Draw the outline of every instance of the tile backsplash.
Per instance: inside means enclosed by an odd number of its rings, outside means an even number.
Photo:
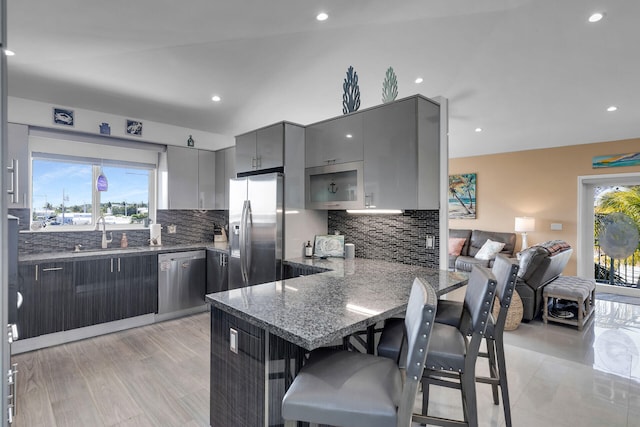
[[[156,222],[162,225],[162,245],[172,245],[213,241],[214,226],[226,226],[228,219],[228,210],[210,210],[206,211],[192,210],[158,210],[156,216]],[[64,232],[28,231],[19,233],[19,254],[31,254],[62,251],[72,251],[76,244],[81,244],[86,249],[100,248],[102,235],[101,231],[74,231]],[[113,239],[109,246],[113,248],[120,246],[120,240],[124,231],[127,235],[128,245],[132,247],[149,245],[149,229],[125,230],[110,230],[107,224],[107,233],[112,233]],[[9,214],[20,217],[20,230],[28,230],[29,224],[29,209],[9,209]],[[167,231],[167,225],[176,225],[176,233],[170,235]]]
[[[400,215],[355,215],[349,214],[344,211],[328,211],[328,231],[331,235],[336,231],[345,236],[345,242],[355,244],[355,256],[361,258],[381,260],[428,267],[439,268],[439,210],[408,210]],[[434,249],[426,249],[426,235],[435,235]]]
[[[352,215],[342,211],[329,211],[327,217],[328,233],[333,234],[336,230],[345,235],[345,242],[355,244],[355,257],[389,261],[438,268],[439,240],[439,212],[434,210],[405,211],[402,215]],[[214,226],[226,226],[228,221],[228,210],[157,210],[156,222],[163,225],[162,236],[162,245],[173,245],[213,241]],[[81,244],[87,249],[99,248],[101,243],[101,231],[35,232],[26,231],[19,234],[19,253],[30,254],[61,251],[72,251],[75,245]],[[125,230],[130,247],[149,245],[149,229]],[[21,230],[28,230],[29,222],[29,209],[9,209],[9,213],[20,218]],[[119,247],[123,231],[111,230],[107,227],[107,231],[113,233],[113,240],[109,247]],[[425,240],[427,234],[435,236],[435,244],[433,249],[426,249]],[[176,234],[168,234],[167,225],[176,225]]]

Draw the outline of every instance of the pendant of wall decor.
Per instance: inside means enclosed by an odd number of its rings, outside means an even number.
[[[351,65],[346,72],[347,77],[344,79],[343,88],[343,114],[354,112],[358,110],[360,106],[360,93],[358,83],[358,77],[357,73]]]
[[[383,82],[382,93],[382,102],[387,103],[393,101],[397,98],[398,93],[397,84],[397,77],[392,67],[389,67],[386,72],[385,78]]]
[[[108,191],[108,180],[102,169],[101,165],[100,173],[96,180],[96,187],[97,191],[102,192]]]

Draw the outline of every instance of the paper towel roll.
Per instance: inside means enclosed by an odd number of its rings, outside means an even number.
[[[152,224],[149,226],[150,232],[150,245],[153,246],[160,246],[161,244],[161,228],[162,230],[161,224]]]
[[[346,243],[345,246],[345,258],[350,259],[354,258],[355,254],[355,248],[354,244],[350,243]]]

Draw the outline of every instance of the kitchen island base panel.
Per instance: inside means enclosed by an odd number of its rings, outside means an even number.
[[[276,426],[285,424],[281,416],[281,401],[297,370],[302,356],[304,352],[296,346],[256,326],[212,306],[211,318],[210,427],[243,426]],[[234,339],[237,353],[231,349],[231,330],[236,332]]]

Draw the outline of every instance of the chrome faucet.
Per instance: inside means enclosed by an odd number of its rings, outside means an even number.
[[[112,236],[112,232],[110,232],[110,237],[108,240],[106,237],[106,221],[104,217],[105,216],[100,216],[96,222],[96,226],[95,230],[98,231],[100,222],[102,220],[103,227],[102,230],[102,238],[101,245],[102,249],[106,249],[107,248],[109,243],[111,243],[113,238]]]

